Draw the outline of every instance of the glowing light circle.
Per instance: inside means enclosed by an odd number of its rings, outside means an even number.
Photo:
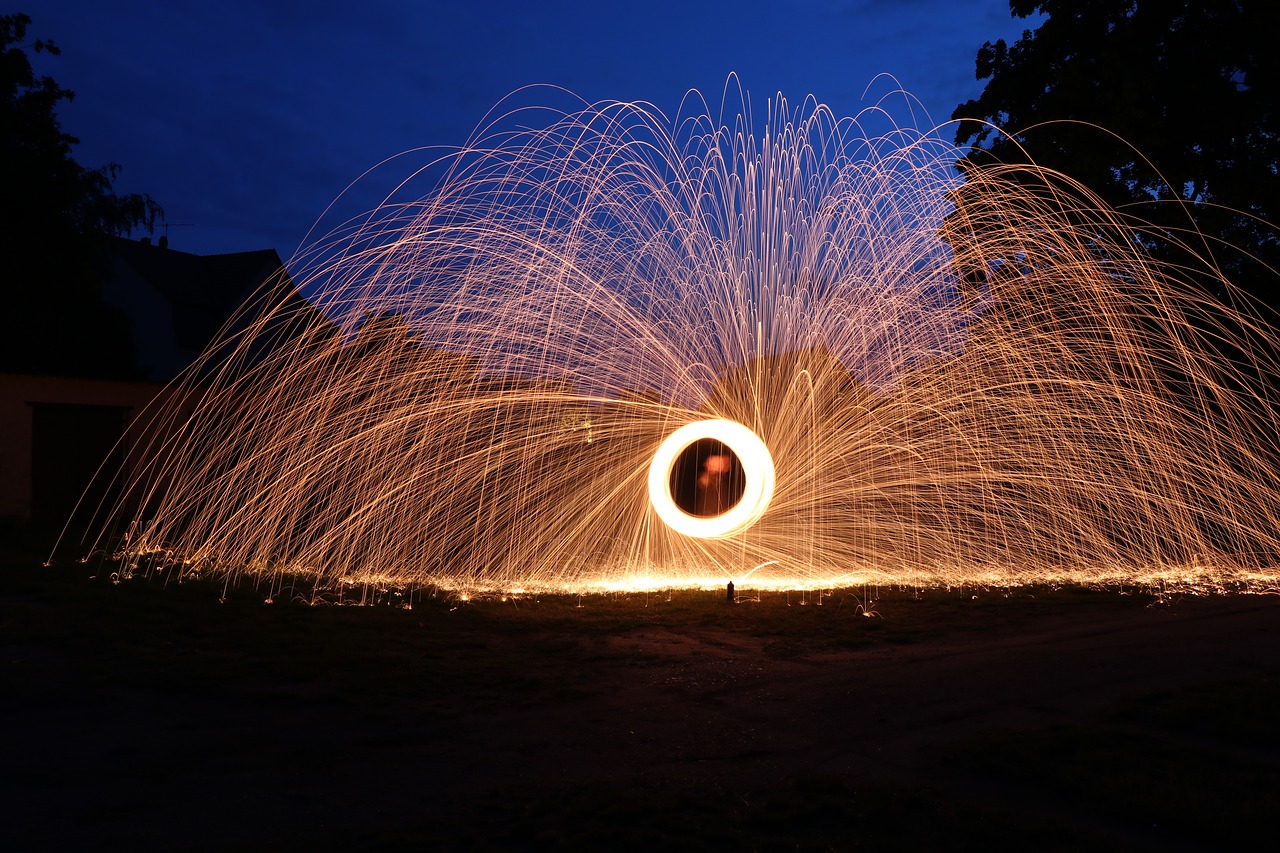
[[[663,441],[654,455],[649,468],[648,487],[651,504],[664,523],[677,532],[691,537],[716,539],[732,537],[748,529],[757,522],[767,509],[774,493],[776,476],[772,457],[766,445],[752,430],[742,424],[724,419],[709,419],[686,424],[675,431]],[[673,467],[680,456],[690,446],[704,439],[712,439],[722,443],[741,461],[745,482],[740,500],[726,512],[706,517],[689,514],[677,505],[671,489]]]

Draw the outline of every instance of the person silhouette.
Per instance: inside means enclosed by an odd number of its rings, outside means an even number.
[[[720,515],[729,509],[729,498],[731,459],[727,453],[717,453],[709,456],[703,461],[702,470],[697,479],[697,492],[695,504],[695,514],[706,517]]]

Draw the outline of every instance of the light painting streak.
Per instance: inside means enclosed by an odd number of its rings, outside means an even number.
[[[776,477],[771,455],[759,437],[744,425],[721,419],[687,423],[668,436],[658,448],[650,464],[648,482],[648,493],[651,506],[666,525],[676,532],[689,537],[716,539],[741,535],[757,522],[767,509],[773,495]],[[672,471],[678,456],[696,442],[705,439],[721,442],[742,461],[745,483],[739,499],[724,512],[704,517],[686,512],[674,500],[671,487]]]
[[[431,187],[415,195],[413,175],[382,209],[338,227],[293,261],[294,277],[340,331],[285,314],[265,295],[187,377],[117,507],[105,511],[100,542],[132,566],[306,582],[321,590],[363,585],[477,591],[623,589],[749,582],[760,587],[812,588],[871,582],[924,585],[1110,582],[1274,589],[1280,552],[1274,333],[1269,317],[1218,276],[1212,298],[1200,279],[1215,276],[1209,241],[1187,232],[1202,269],[1171,269],[1152,262],[1132,237],[1139,227],[1066,178],[1027,167],[990,167],[958,180],[942,136],[903,128],[874,138],[810,100],[797,110],[775,100],[763,126],[696,113],[673,123],[642,105],[603,102],[570,114],[507,116],[426,171]],[[724,437],[743,461],[748,495],[724,515],[700,517],[670,507],[670,436],[729,422],[743,430]]]

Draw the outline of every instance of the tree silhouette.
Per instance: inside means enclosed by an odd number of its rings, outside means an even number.
[[[71,155],[78,140],[63,131],[55,110],[75,95],[48,76],[36,75],[26,45],[30,17],[22,13],[0,16],[0,265],[0,290],[10,322],[0,338],[0,371],[128,377],[133,371],[133,352],[127,320],[101,303],[98,285],[107,271],[106,247],[109,237],[125,235],[140,225],[150,232],[162,211],[150,197],[142,194],[116,195],[111,189],[120,167],[112,163],[97,169],[83,168]],[[60,55],[52,41],[34,40],[29,47],[35,53]]]
[[[1171,238],[1186,238],[1193,225],[1203,236],[1190,241],[1200,251],[1209,248],[1227,277],[1260,298],[1274,300],[1275,274],[1254,261],[1280,269],[1280,241],[1272,224],[1280,213],[1280,116],[1276,112],[1280,54],[1274,43],[1280,31],[1280,5],[1268,0],[1202,0],[1195,2],[1140,3],[1128,0],[1010,0],[1011,14],[1024,19],[1038,12],[1045,16],[1037,29],[1026,31],[1014,44],[986,42],[977,54],[976,77],[988,81],[981,96],[956,108],[956,144],[976,146],[958,165],[962,172],[988,162],[1033,162],[1077,179],[1115,207],[1155,226],[1133,235],[1147,250],[1175,263],[1184,260]]]

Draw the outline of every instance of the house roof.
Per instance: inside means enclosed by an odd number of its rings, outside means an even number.
[[[211,346],[230,319],[241,327],[248,321],[236,313],[267,284],[273,289],[269,301],[281,309],[280,316],[293,318],[276,331],[289,335],[317,322],[326,327],[328,322],[298,291],[275,249],[212,255],[197,255],[142,241],[121,238],[112,241],[113,275],[119,276],[122,266],[144,282],[168,307],[163,316],[130,314],[136,340],[154,322],[172,323],[172,349],[163,351],[153,348],[147,353],[139,352],[150,378],[163,381],[178,374]],[[122,305],[127,315],[131,309]]]
[[[204,348],[227,320],[266,279],[284,266],[275,249],[202,256],[131,240],[119,239],[112,245],[112,253],[146,281],[172,305],[175,343],[184,349],[199,350]]]

